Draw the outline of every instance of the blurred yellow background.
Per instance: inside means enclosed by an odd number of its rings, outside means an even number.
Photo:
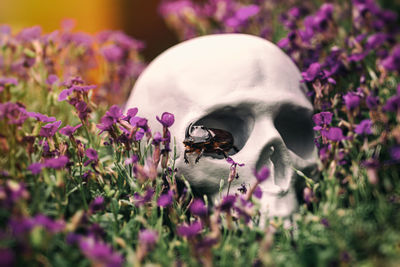
[[[160,0],[0,0],[0,24],[9,24],[13,29],[14,33],[25,27],[30,27],[36,25],[42,26],[44,32],[50,32],[59,28],[62,20],[66,18],[73,18],[76,22],[76,26],[75,31],[83,31],[89,33],[95,33],[105,29],[122,30],[135,38],[145,41],[147,47],[143,54],[148,61],[178,41],[171,31],[167,29],[162,19],[158,14],[157,8],[159,4]]]

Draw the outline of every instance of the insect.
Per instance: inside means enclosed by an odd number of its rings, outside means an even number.
[[[233,137],[231,133],[222,129],[208,128],[202,125],[196,125],[190,124],[186,132],[184,141],[183,142],[185,146],[184,156],[184,160],[188,165],[189,161],[187,157],[187,153],[192,153],[194,152],[198,154],[194,163],[198,163],[200,159],[204,153],[216,153],[222,155],[226,158],[228,157],[228,152],[233,148],[236,152],[240,151],[234,145],[234,141]]]

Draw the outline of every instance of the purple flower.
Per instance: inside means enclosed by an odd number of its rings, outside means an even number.
[[[392,159],[393,160],[397,162],[398,161],[400,161],[400,145],[396,145],[396,146],[391,147],[389,151],[390,155]]]
[[[81,251],[87,258],[91,260],[94,266],[100,266],[115,267],[122,266],[123,260],[122,256],[117,252],[113,252],[111,247],[107,244],[97,240],[93,237],[84,237],[82,236],[79,240],[79,247]]]
[[[65,167],[69,161],[68,157],[64,156],[61,156],[57,158],[53,158],[45,160],[44,166],[48,168],[59,169],[61,169]]]
[[[8,119],[8,124],[11,124],[22,125],[29,116],[27,112],[23,106],[16,103],[8,102],[4,103],[0,103],[0,119],[4,118]]]
[[[257,172],[255,169],[254,174],[256,178],[259,183],[263,182],[268,179],[268,178],[270,175],[270,169],[266,166],[264,166]]]
[[[82,126],[82,124],[79,124],[74,127],[68,125],[59,130],[60,133],[66,136],[70,137],[74,134],[76,130]]]
[[[136,108],[132,108],[128,109],[127,114],[123,119],[127,121],[130,121],[131,118],[135,117],[138,112],[138,108],[134,107]]]
[[[106,112],[106,116],[108,116],[112,118],[114,122],[116,122],[121,118],[123,114],[121,108],[120,108],[116,105],[112,105],[114,106],[111,106],[109,110]]]
[[[89,148],[86,151],[86,155],[89,159],[93,161],[97,161],[98,159],[98,154],[96,150]]]
[[[316,78],[320,77],[322,73],[321,70],[321,65],[317,62],[313,63],[312,63],[305,72],[302,72],[303,79],[308,82],[313,82]]]
[[[375,49],[382,45],[388,38],[388,35],[385,33],[376,33],[368,37],[366,44],[366,48],[369,49]]]
[[[15,256],[14,252],[10,249],[4,248],[0,248],[0,261],[3,267],[4,266],[15,266]]]
[[[190,238],[193,237],[202,231],[202,225],[200,221],[196,221],[188,225],[181,225],[177,227],[177,232],[179,236]]]
[[[313,192],[309,187],[305,187],[303,191],[303,197],[304,201],[308,204],[310,203],[313,197]]]
[[[190,206],[190,212],[194,215],[196,215],[201,217],[205,217],[207,214],[207,208],[204,203],[201,199],[195,199]]]
[[[226,160],[227,162],[231,164],[236,166],[237,165],[241,167],[245,165],[244,163],[240,164],[242,163],[238,163],[234,161],[231,157],[228,157]]]
[[[366,99],[366,103],[367,107],[371,110],[375,110],[378,106],[379,102],[379,98],[375,96],[371,95],[368,95]]]
[[[54,84],[57,80],[58,82],[58,78],[57,75],[52,74],[50,75],[49,75],[46,81],[46,84],[50,85],[50,86]]]
[[[65,222],[61,220],[59,220],[55,221],[48,217],[42,214],[38,214],[33,218],[32,219],[34,225],[37,226],[41,226],[48,231],[53,233],[57,233],[61,231],[65,228]]]
[[[18,82],[16,78],[12,78],[0,77],[0,88],[2,88],[8,85],[14,85],[14,86],[18,85]],[[3,89],[0,89],[0,93],[2,90]]]
[[[387,111],[396,112],[400,110],[400,95],[395,95],[388,99],[384,107],[383,108],[384,111]]]
[[[259,186],[257,186],[254,191],[253,194],[256,198],[261,199],[263,193],[261,187]]]
[[[396,45],[392,50],[389,56],[382,60],[381,65],[386,69],[390,71],[396,71],[394,70],[400,71],[400,45]]]
[[[49,117],[43,114],[36,112],[28,112],[26,113],[30,116],[28,117],[34,118],[39,121],[47,123],[49,122],[53,122],[57,120],[56,119],[55,117]]]
[[[327,228],[330,227],[330,223],[329,223],[328,219],[324,218],[323,217],[320,221],[322,225],[323,225]]]
[[[134,194],[134,202],[136,206],[140,206],[152,200],[153,196],[155,192],[153,188],[148,188],[150,189],[147,189],[144,195],[145,196],[141,196],[137,193]]]
[[[350,92],[343,96],[343,99],[348,110],[353,110],[359,106],[360,102],[360,97],[356,94],[354,92]]]
[[[144,244],[146,247],[150,247],[155,245],[158,240],[158,234],[156,231],[148,229],[143,229],[145,230],[141,230],[138,235],[139,242],[140,244]]]
[[[157,205],[160,207],[166,207],[171,205],[173,201],[173,191],[169,190],[167,194],[163,194],[159,197],[157,201]]]
[[[362,121],[357,125],[355,129],[355,132],[360,135],[367,135],[372,134],[371,128],[372,124],[372,121],[368,119],[366,119]]]
[[[65,89],[59,94],[58,101],[62,101],[66,100],[69,95],[72,94],[73,90],[74,89],[69,88],[67,89]]]
[[[153,136],[153,139],[152,144],[154,145],[158,145],[165,139],[163,139],[161,134],[160,132],[156,132]]]
[[[164,112],[161,117],[161,120],[157,115],[156,118],[164,127],[168,127],[172,126],[172,125],[174,122],[174,115],[170,113],[166,112]]]
[[[228,212],[233,206],[236,200],[236,196],[234,195],[226,195],[222,200],[219,206],[220,210],[223,211]]]
[[[125,163],[126,165],[131,164],[137,163],[139,160],[138,156],[134,154],[133,154],[131,158],[127,158],[125,161]]]
[[[23,42],[29,42],[34,40],[35,39],[39,39],[42,32],[42,30],[40,26],[32,26],[34,27],[26,28],[24,29],[19,32],[17,36],[17,39]]]
[[[139,141],[142,140],[145,134],[145,130],[141,128],[135,132],[135,141]]]
[[[77,111],[78,111],[78,115],[81,120],[85,120],[86,119],[88,115],[91,111],[86,102],[84,101],[80,101],[74,105]]]
[[[57,131],[61,124],[61,121],[62,120],[47,124],[41,128],[39,135],[43,137],[50,137],[54,136],[54,135]]]
[[[26,189],[26,188],[25,184],[21,182],[19,183],[15,181],[11,180],[7,180],[4,187],[0,185],[0,203],[4,203],[7,207],[10,207],[15,203],[22,199],[26,199],[25,200],[29,198],[29,193]]]
[[[33,164],[29,165],[27,169],[31,171],[32,173],[32,174],[36,175],[40,173],[43,167],[43,164],[39,163],[31,163]]]
[[[337,127],[331,127],[327,132],[323,133],[321,132],[327,139],[334,141],[340,141],[344,139],[343,133],[341,128]]]
[[[320,130],[323,128],[320,126],[325,126],[330,124],[331,123],[333,114],[330,112],[322,112],[320,113],[314,114],[312,118],[314,122],[317,126],[312,129],[316,130]]]
[[[101,51],[105,59],[109,62],[117,62],[124,58],[124,51],[119,47],[115,45],[109,45],[102,48]]]
[[[102,210],[104,207],[104,197],[100,196],[97,196],[90,204],[89,209],[92,214]]]
[[[255,15],[260,11],[260,7],[256,5],[252,4],[241,8],[236,11],[236,18],[241,21],[244,21],[251,17]]]

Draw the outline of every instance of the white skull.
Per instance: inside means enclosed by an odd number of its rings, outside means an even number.
[[[271,169],[271,177],[261,185],[263,196],[261,200],[262,211],[271,216],[286,216],[295,211],[298,205],[294,188],[294,168],[301,170],[315,164],[315,150],[311,120],[312,106],[305,94],[305,88],[300,82],[302,78],[296,66],[278,47],[266,40],[253,36],[242,34],[222,34],[195,38],[177,45],[167,50],[153,61],[139,78],[127,103],[126,108],[139,107],[139,115],[148,119],[151,129],[161,131],[161,124],[154,118],[166,111],[175,114],[175,123],[170,129],[172,136],[176,138],[176,146],[178,157],[176,164],[179,174],[183,174],[193,187],[209,196],[218,195],[220,180],[229,177],[230,165],[222,156],[215,154],[206,154],[195,164],[196,153],[189,153],[189,164],[185,164],[183,154],[185,149],[183,142],[187,130],[190,124],[225,130],[233,135],[235,145],[239,151],[232,149],[228,153],[236,162],[245,163],[245,167],[238,167],[239,178],[234,180],[230,189],[231,194],[236,191],[243,182],[248,186],[255,183],[254,170],[266,165]]]

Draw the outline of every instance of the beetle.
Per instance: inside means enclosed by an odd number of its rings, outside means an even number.
[[[234,147],[234,141],[233,137],[231,133],[222,129],[208,128],[203,125],[195,125],[194,126],[192,122],[187,129],[183,143],[185,144],[184,160],[187,165],[189,161],[187,157],[187,153],[192,153],[194,152],[198,154],[194,163],[198,163],[200,159],[204,153],[216,153],[222,155],[226,158],[228,157],[228,153],[232,148],[237,152],[239,151],[235,145]]]

